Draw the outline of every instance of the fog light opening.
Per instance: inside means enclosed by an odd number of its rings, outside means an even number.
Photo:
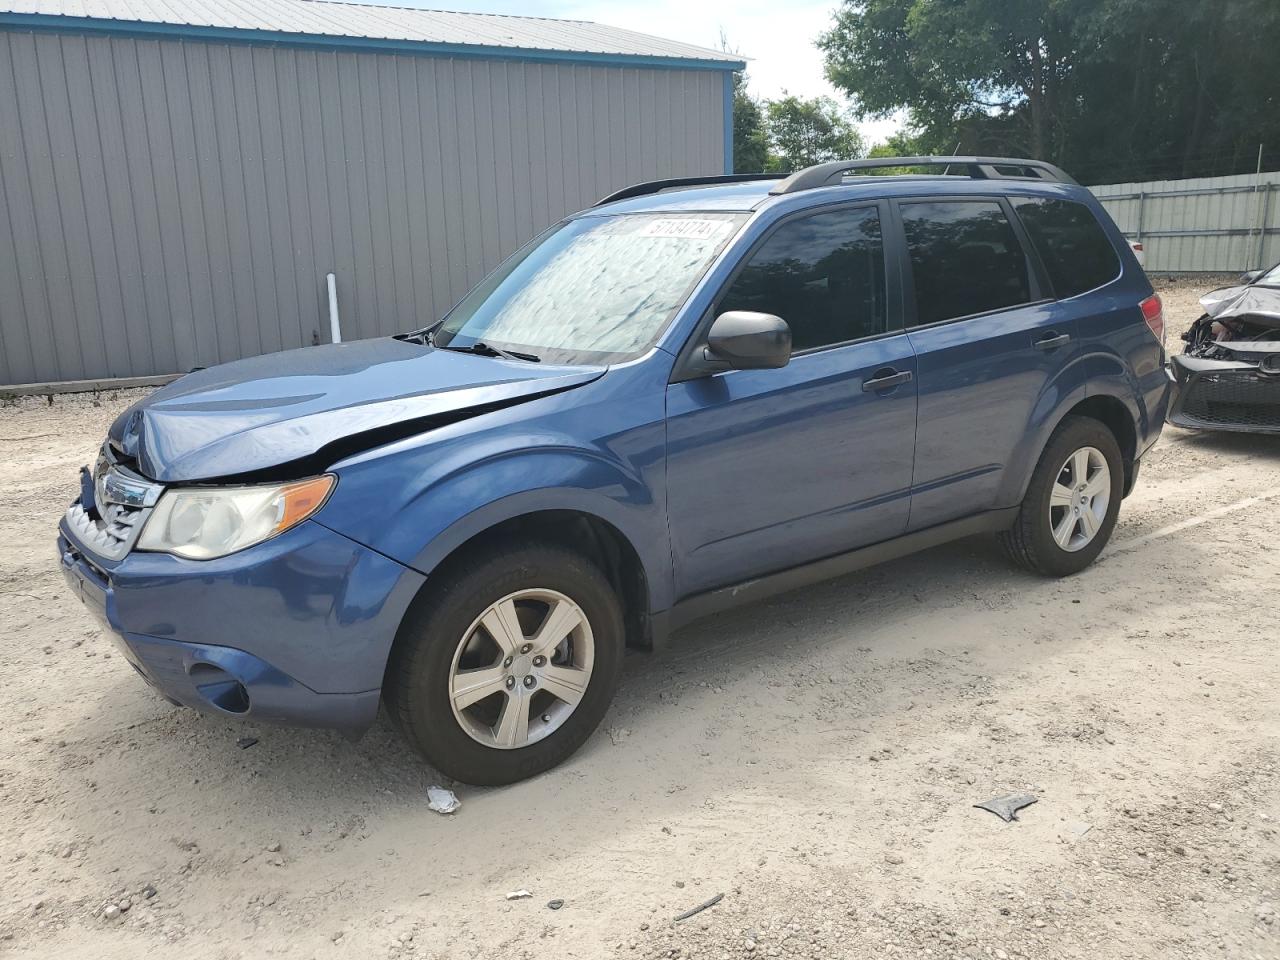
[[[220,710],[233,714],[243,714],[248,712],[250,705],[248,691],[242,683],[226,671],[210,663],[198,663],[191,666],[189,673],[196,691],[207,701]]]

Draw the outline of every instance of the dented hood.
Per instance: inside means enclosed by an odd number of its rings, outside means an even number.
[[[1216,319],[1230,319],[1236,317],[1245,317],[1264,326],[1280,326],[1280,287],[1244,285],[1217,289],[1207,294],[1200,301],[1208,315]]]
[[[300,349],[246,359],[190,373],[129,408],[112,425],[109,436],[114,447],[136,462],[141,473],[160,482],[187,482],[267,473],[318,472],[345,455],[473,415],[585,384],[602,376],[604,368],[566,367],[471,355],[388,338]]]

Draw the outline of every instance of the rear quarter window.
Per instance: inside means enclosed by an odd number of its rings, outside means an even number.
[[[1048,274],[1055,294],[1059,298],[1070,297],[1104,285],[1120,274],[1120,261],[1108,237],[1090,209],[1078,202],[1052,198],[1010,198],[1016,212],[1037,250]]]

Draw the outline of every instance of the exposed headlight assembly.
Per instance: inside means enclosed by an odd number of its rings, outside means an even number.
[[[284,484],[225,487],[170,488],[163,493],[147,521],[137,545],[138,550],[163,552],[194,560],[206,560],[224,556],[257,544],[280,534],[305,520],[320,509],[336,484],[336,476],[328,474],[305,480]]]

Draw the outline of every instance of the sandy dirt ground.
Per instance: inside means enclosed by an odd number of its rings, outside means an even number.
[[[1280,663],[1275,612],[1280,570],[1280,439],[1165,432],[1099,564],[1063,582],[1014,571],[985,537],[964,541],[688,627],[663,656],[632,655],[619,698],[596,736],[564,767],[513,788],[458,788],[463,808],[450,818],[427,811],[426,788],[436,781],[383,722],[356,744],[326,733],[241,725],[169,707],[146,688],[60,582],[51,549],[55,524],[111,419],[130,395],[19,400],[0,409],[0,955],[28,958],[745,958],[1280,958]],[[972,804],[1011,791],[1033,791],[1040,800],[1008,824]],[[1195,316],[1195,287],[1161,284],[1175,334]],[[720,894],[720,903],[679,924],[673,917]]]

